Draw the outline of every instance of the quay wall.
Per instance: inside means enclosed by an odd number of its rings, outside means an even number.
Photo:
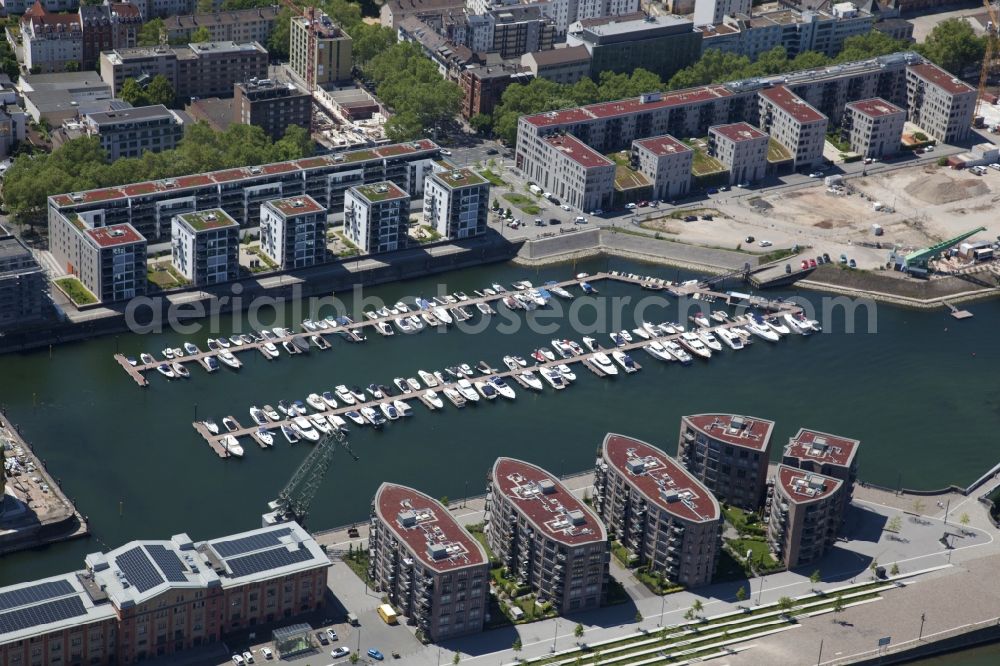
[[[850,656],[823,662],[825,666],[837,666],[850,664],[856,666],[873,666],[908,663],[914,660],[962,650],[982,645],[1000,642],[1000,617],[953,629],[936,635],[924,636],[920,641],[912,640],[895,646],[891,645],[881,651],[874,650],[870,653]]]

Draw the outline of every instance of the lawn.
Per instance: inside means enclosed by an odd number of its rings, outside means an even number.
[[[839,152],[849,152],[852,150],[849,142],[842,139],[838,131],[828,132],[826,136],[826,141],[833,145]]]
[[[502,194],[502,198],[525,213],[531,215],[537,215],[542,209],[536,204],[534,200],[527,196],[515,193]]]
[[[250,254],[255,256],[261,261],[261,266],[256,269],[253,269],[253,272],[261,272],[269,270],[273,270],[278,268],[277,264],[258,247],[249,247],[245,250]]]
[[[726,521],[735,528],[742,537],[748,535],[762,537],[765,535],[765,529],[754,512],[745,511],[739,508],[727,505],[723,507],[723,513]]]
[[[756,569],[761,572],[772,572],[783,568],[783,564],[774,559],[767,543],[764,539],[744,538],[737,539],[727,539],[726,543],[731,549],[738,562],[743,560],[748,550],[751,551],[751,559]]]
[[[490,182],[494,187],[502,187],[507,186],[507,182],[503,180],[500,176],[490,169],[483,169],[478,172],[481,176]]]
[[[793,159],[790,151],[773,138],[770,137],[768,147],[768,161],[773,162],[781,162]]]
[[[422,243],[428,243],[435,242],[441,239],[442,235],[435,229],[427,225],[420,225],[420,230],[424,231],[424,237],[419,241]]]
[[[76,305],[84,305],[96,303],[98,299],[75,277],[67,277],[56,280],[56,284],[61,288]]]
[[[370,587],[374,587],[374,581],[371,580],[368,574],[369,558],[367,550],[359,548],[353,550],[343,558],[343,562],[360,578]]]

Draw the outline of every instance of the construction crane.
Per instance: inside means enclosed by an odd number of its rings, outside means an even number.
[[[336,427],[328,434],[323,436],[303,461],[281,491],[276,499],[269,503],[270,512],[263,516],[263,526],[292,521],[304,524],[314,498],[333,460],[334,455],[338,447],[343,447],[354,460],[359,460],[351,449],[345,433]]]
[[[1000,12],[997,5],[988,0],[983,0],[989,18],[986,28],[986,39],[985,50],[978,87],[977,101],[975,109],[974,116],[979,115],[979,109],[984,100],[987,86],[992,74],[997,70],[996,61],[1000,54],[1000,19]]]
[[[293,14],[302,16],[306,20],[307,46],[305,57],[305,82],[310,93],[314,92],[316,87],[316,77],[317,39],[315,27],[317,7],[309,5],[301,7],[293,0],[281,0]]]
[[[929,261],[936,258],[944,251],[962,241],[978,233],[986,230],[985,226],[976,228],[976,229],[966,232],[955,237],[929,247],[912,252],[905,257],[905,266],[907,270],[915,269],[920,270],[926,270]]]

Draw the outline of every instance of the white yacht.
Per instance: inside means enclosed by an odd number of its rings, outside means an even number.
[[[500,395],[500,396],[513,401],[516,397],[516,393],[512,387],[507,384],[503,377],[494,376],[489,379],[490,383]]]
[[[413,333],[414,329],[410,321],[410,317],[400,317],[396,319],[395,318],[394,322],[396,326],[401,332],[406,334]]]
[[[660,342],[654,340],[649,344],[644,346],[643,349],[651,356],[659,360],[669,362],[674,360],[674,359]]]
[[[445,325],[449,325],[453,323],[453,319],[446,309],[442,307],[434,307],[431,311],[435,318],[441,322]]]
[[[412,416],[413,412],[412,408],[406,401],[397,399],[398,400],[394,400],[392,404],[402,417],[407,417]]]
[[[357,425],[361,426],[365,425],[366,422],[362,415],[358,411],[354,410],[350,410],[344,413],[344,415]]]
[[[665,341],[663,344],[664,348],[675,358],[684,365],[688,365],[692,363],[693,359],[691,355],[676,342],[672,341]]]
[[[530,370],[526,370],[519,375],[521,379],[529,388],[540,392],[543,388],[542,381]]]
[[[221,362],[233,369],[238,369],[243,365],[230,351],[221,351],[218,356]]]
[[[442,400],[438,394],[434,390],[428,389],[423,394],[425,399],[432,405],[436,408],[439,409],[443,408],[444,404]]]
[[[400,413],[391,402],[384,402],[379,404],[379,407],[386,419],[393,421],[400,418]]]
[[[413,377],[408,377],[410,378],[406,378],[406,382],[410,389],[414,391],[417,391],[421,389],[421,384],[417,379]]]
[[[432,389],[436,387],[440,384],[436,377],[432,373],[422,370],[418,370],[418,375],[423,382],[428,388]]]
[[[583,337],[582,341],[584,346],[591,352],[597,351],[598,347],[597,340],[592,337]]]
[[[711,351],[722,351],[722,346],[711,330],[703,329],[696,333],[699,338]]]
[[[221,438],[220,442],[230,456],[242,458],[244,455],[244,450],[235,437],[227,434]]]
[[[644,340],[650,339],[650,334],[645,328],[641,327],[637,327],[632,330],[632,333],[636,336]]]
[[[272,433],[265,428],[261,427],[256,432],[254,436],[266,447],[272,447],[274,442]]]
[[[469,402],[478,402],[479,396],[472,384],[468,379],[461,379],[456,383],[456,388],[465,400]]]
[[[619,350],[613,350],[611,353],[612,358],[619,364],[626,373],[630,374],[635,372],[639,369],[631,357],[626,352]]]
[[[322,397],[315,393],[311,393],[307,396],[306,401],[311,407],[317,411],[323,411],[327,409],[327,406]]]
[[[198,346],[190,342],[185,342],[183,346],[188,355],[200,354],[201,352]]]
[[[320,437],[319,433],[314,429],[310,421],[305,416],[298,416],[293,419],[292,425],[297,429],[297,434],[306,439],[314,442],[319,441]]]
[[[330,409],[335,409],[339,406],[333,394],[329,391],[324,391],[321,396],[326,406]]]
[[[770,327],[762,322],[759,322],[751,318],[745,325],[747,330],[752,334],[769,342],[778,342],[780,338],[779,334]]]
[[[607,375],[618,375],[618,370],[606,353],[598,352],[591,358],[596,367]]]
[[[269,419],[262,410],[255,405],[251,407],[249,411],[252,418],[258,425],[266,425],[269,423]]]
[[[787,325],[782,320],[777,317],[772,317],[765,319],[766,325],[781,336],[789,335],[791,331]]]
[[[270,405],[266,404],[263,408],[263,413],[272,421],[279,421],[281,418],[278,412]]]
[[[546,383],[548,383],[553,389],[560,390],[564,389],[568,384],[559,371],[550,367],[543,367],[538,371]]]
[[[413,389],[409,385],[405,379],[401,377],[397,377],[393,379],[393,383],[400,392],[404,394],[408,394],[412,393]]]
[[[339,385],[335,387],[335,393],[338,398],[347,405],[351,405],[355,404],[356,400],[350,390],[344,385]]]
[[[744,345],[742,337],[736,333],[726,328],[721,328],[716,331],[717,336],[729,347],[734,350],[739,350],[744,348]]]
[[[705,359],[711,358],[712,352],[695,333],[690,331],[682,334],[678,341],[680,344],[692,354]]]
[[[318,431],[323,434],[330,434],[332,428],[329,424],[324,416],[317,413],[308,419]]]
[[[443,393],[448,400],[457,408],[461,409],[465,407],[467,403],[467,401],[459,391],[454,387],[444,388]]]
[[[499,394],[495,387],[487,381],[476,381],[474,385],[479,394],[484,398],[488,400],[494,400]]]

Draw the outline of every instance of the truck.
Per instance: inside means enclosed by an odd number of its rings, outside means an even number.
[[[388,625],[396,625],[398,622],[398,616],[390,604],[382,604],[377,608],[377,612],[380,618]]]
[[[529,184],[529,191],[537,196],[541,196],[543,194],[543,190],[538,186],[534,184]]]

